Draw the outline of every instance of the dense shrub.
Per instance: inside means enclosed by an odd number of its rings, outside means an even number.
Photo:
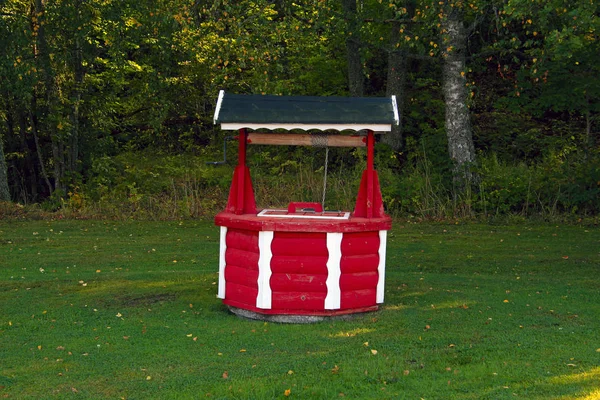
[[[412,148],[411,156],[399,162],[399,155],[384,145],[378,144],[375,161],[387,212],[394,216],[405,218],[441,219],[458,218],[491,218],[509,216],[554,218],[561,216],[596,216],[600,211],[600,152],[551,151],[538,162],[529,163],[506,160],[493,153],[489,155],[480,154],[474,167],[475,177],[473,186],[459,192],[453,186],[450,163],[444,161],[442,142],[408,143]],[[52,199],[62,211],[78,215],[117,218],[140,218],[163,219],[211,217],[225,206],[235,162],[235,155],[224,165],[206,164],[218,157],[209,152],[199,155],[177,155],[131,152],[112,157],[103,157],[94,160],[92,169],[85,183],[71,188],[66,198]],[[321,202],[323,194],[325,149],[276,147],[265,146],[249,150],[249,161],[258,207],[285,207],[291,201],[306,201]],[[327,209],[352,210],[367,157],[364,149],[330,149],[329,154],[325,205]]]

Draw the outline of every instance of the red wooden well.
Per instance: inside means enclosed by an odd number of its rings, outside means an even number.
[[[297,122],[299,104],[311,113],[312,102],[319,101],[318,108],[329,98],[294,97],[289,105],[295,117],[291,118],[278,106],[276,115],[258,122],[251,120],[263,106],[262,102],[284,102],[290,98],[279,96],[243,96],[220,93],[214,123],[221,122],[222,129],[239,129],[238,144],[238,164],[235,169],[226,209],[215,216],[215,222],[220,228],[220,244],[218,296],[232,311],[245,316],[265,319],[275,316],[294,317],[323,317],[374,311],[384,299],[385,268],[387,231],[391,228],[391,218],[385,214],[377,174],[373,167],[374,129],[386,131],[392,128],[389,120],[398,121],[394,98],[379,101],[386,105],[384,121],[357,122],[354,114],[352,124],[336,121],[329,121],[321,114],[316,120]],[[323,211],[320,203],[290,203],[286,209],[257,209],[249,170],[246,164],[246,148],[248,144],[306,144],[310,144],[310,135],[300,134],[249,133],[247,128],[282,129],[365,130],[366,134],[361,136],[336,135],[327,140],[327,146],[367,146],[367,166],[363,174],[354,212]],[[250,115],[226,114],[224,110],[239,110],[242,104],[254,110]],[[339,109],[332,109],[329,113],[338,113]],[[367,115],[372,116],[372,111],[364,110]],[[351,99],[353,107],[357,99]]]

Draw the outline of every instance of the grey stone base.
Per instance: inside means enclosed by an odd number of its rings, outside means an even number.
[[[272,314],[264,314],[231,306],[227,306],[232,313],[240,317],[253,320],[258,320],[270,322],[281,323],[307,324],[325,321],[338,320],[350,320],[358,316],[374,312],[374,311],[328,316],[300,315]]]

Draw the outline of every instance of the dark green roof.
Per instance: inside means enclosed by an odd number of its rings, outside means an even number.
[[[214,124],[221,124],[222,129],[258,128],[275,129],[330,129],[343,130],[347,129],[358,130],[368,129],[376,131],[391,131],[391,124],[398,124],[398,114],[395,97],[383,98],[379,97],[375,98],[327,97],[305,96],[242,95],[225,93],[221,90],[215,113]]]

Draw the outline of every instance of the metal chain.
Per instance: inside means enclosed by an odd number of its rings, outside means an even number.
[[[329,147],[326,147],[325,156],[324,173],[323,188],[322,199],[322,203],[321,203],[323,211],[325,211],[325,205],[326,191],[327,183],[328,163],[328,159]]]

